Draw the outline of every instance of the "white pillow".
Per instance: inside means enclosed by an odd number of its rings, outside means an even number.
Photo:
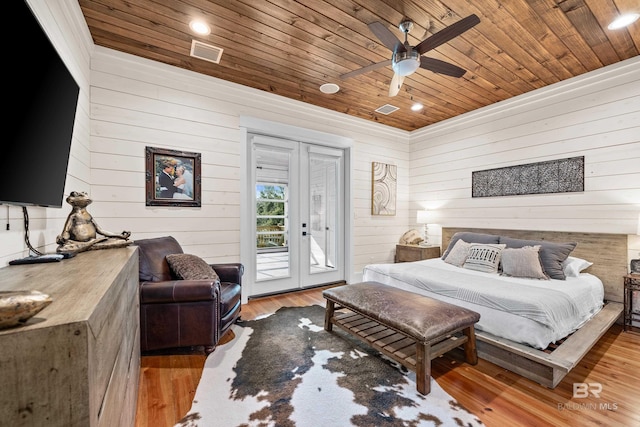
[[[504,244],[482,244],[472,243],[467,257],[463,265],[463,268],[490,273],[497,273],[501,258],[502,250],[507,246]]]
[[[562,262],[562,267],[564,272],[567,277],[579,277],[580,272],[594,264],[581,258],[573,257],[569,256],[566,260]]]
[[[471,245],[472,244],[468,243],[461,239],[459,239],[452,248],[444,259],[444,261],[448,263],[458,267],[462,267],[468,256]]]

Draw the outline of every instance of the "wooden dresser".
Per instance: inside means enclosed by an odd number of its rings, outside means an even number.
[[[10,426],[84,426],[134,426],[135,419],[140,365],[138,279],[138,262],[137,247],[89,251],[59,262],[10,266],[0,269],[0,290],[37,290],[52,296],[53,302],[22,326],[0,330],[0,413],[2,417],[0,424]]]
[[[395,263],[416,261],[440,257],[440,246],[430,246],[408,245],[398,244],[396,246]]]

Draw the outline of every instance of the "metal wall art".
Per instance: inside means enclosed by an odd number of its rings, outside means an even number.
[[[146,190],[146,206],[178,206],[201,207],[201,154],[149,147],[146,147]]]
[[[506,167],[472,172],[472,197],[487,197],[521,195],[574,192],[584,192],[584,156],[576,157]]]
[[[372,165],[372,215],[379,215],[394,216],[396,213],[396,197],[397,192],[396,188],[397,182],[397,166],[395,165],[373,162]]]

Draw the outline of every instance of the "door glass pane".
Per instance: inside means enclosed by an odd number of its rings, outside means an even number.
[[[286,185],[270,185],[259,182],[256,186],[256,220],[257,242],[257,248],[263,248],[286,247],[285,230],[285,201]]]
[[[289,192],[288,187],[290,154],[285,151],[256,149],[256,178],[255,197],[256,231],[256,281],[271,280],[290,276],[290,266],[288,242],[289,230],[288,212],[289,200]]]
[[[310,274],[315,274],[333,270],[337,267],[335,263],[338,255],[336,234],[337,230],[337,207],[338,164],[336,159],[312,153],[310,157],[310,210],[311,233],[310,246]]]

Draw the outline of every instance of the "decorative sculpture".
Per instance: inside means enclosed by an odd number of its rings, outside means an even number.
[[[418,245],[424,240],[416,229],[410,229],[402,235],[399,241],[400,244],[409,245]]]
[[[66,202],[72,206],[72,210],[66,221],[62,234],[56,237],[56,241],[59,245],[57,249],[58,253],[79,253],[87,250],[123,247],[132,244],[128,239],[132,233],[128,231],[124,231],[119,234],[112,233],[104,230],[97,224],[86,208],[92,201],[85,192],[74,192],[67,197]]]
[[[23,324],[32,317],[50,304],[53,301],[49,295],[36,291],[0,291],[0,329],[8,328]]]

